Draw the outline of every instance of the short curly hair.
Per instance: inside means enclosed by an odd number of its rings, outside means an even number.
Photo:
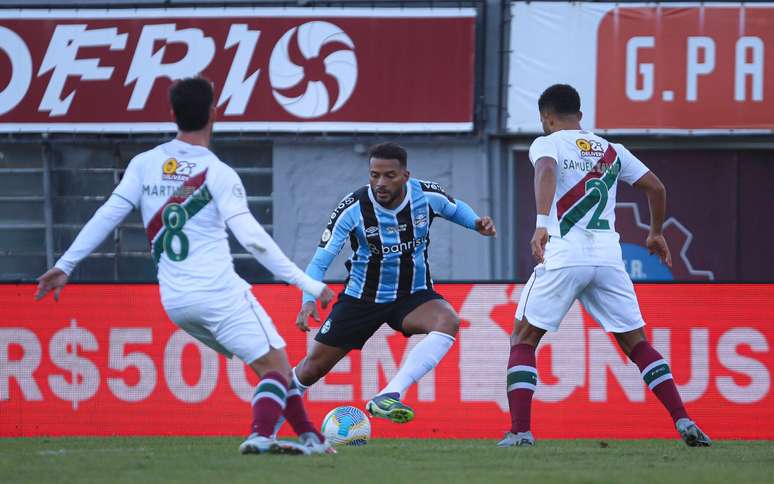
[[[407,150],[397,143],[393,142],[383,142],[372,146],[369,148],[368,155],[369,161],[373,158],[386,159],[397,159],[399,162],[401,167],[405,169],[407,166]]]
[[[561,115],[575,114],[580,112],[581,103],[579,94],[575,88],[567,84],[556,84],[547,88],[541,95],[538,101],[538,108],[541,113],[548,112],[552,112]]]

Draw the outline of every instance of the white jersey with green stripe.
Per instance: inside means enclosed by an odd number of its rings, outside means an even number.
[[[617,184],[620,179],[632,185],[648,172],[648,168],[622,145],[609,142],[589,131],[577,130],[563,130],[535,139],[530,148],[529,157],[534,166],[539,158],[547,157],[557,161],[557,180],[556,191],[549,215],[549,239],[544,258],[547,269],[583,265],[623,267],[619,237],[615,229],[615,212]]]
[[[136,156],[130,163],[120,183],[113,193],[140,209],[153,256],[157,266],[162,303],[167,308],[185,306],[196,300],[222,295],[226,291],[243,291],[251,286],[236,274],[226,232],[226,220],[249,211],[245,191],[238,174],[205,147],[172,140]]]

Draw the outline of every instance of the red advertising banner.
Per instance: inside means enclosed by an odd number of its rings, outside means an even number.
[[[689,128],[693,129],[726,128],[774,129],[774,83],[770,82],[774,75],[774,7],[760,8],[741,6],[710,8],[670,8],[660,6],[643,8],[620,8],[608,12],[601,21],[598,34],[597,77],[597,109],[596,126],[603,129],[616,128]]]
[[[674,3],[582,2],[512,2],[507,129],[512,132],[542,133],[536,102],[546,87],[559,82],[572,84],[581,95],[582,125],[586,129],[602,132],[637,133],[766,133],[774,131],[774,24],[774,3],[751,2],[743,3],[688,2],[678,5]]]
[[[213,80],[218,108],[218,131],[467,131],[472,129],[474,84],[475,9],[438,8],[434,9],[235,8],[231,9],[183,9],[0,11],[0,131],[174,131],[166,96],[171,80],[202,74]]]
[[[228,361],[198,343],[166,319],[155,285],[74,285],[65,290],[61,301],[32,302],[33,285],[4,285],[0,289],[0,411],[0,436],[73,435],[240,435],[248,432],[250,416],[249,400],[257,380],[238,359]],[[714,439],[774,439],[774,397],[771,390],[774,332],[774,285],[642,284],[636,287],[650,339],[669,362],[689,412]],[[622,355],[611,337],[603,332],[577,302],[567,315],[560,331],[547,337],[538,351],[539,383],[533,410],[534,430],[539,438],[674,438],[676,434],[667,413],[643,384],[637,368]],[[463,322],[455,345],[440,365],[407,393],[407,402],[417,410],[417,419],[408,426],[373,420],[375,437],[496,438],[509,426],[505,382],[510,332],[522,285],[486,284],[442,284],[437,287],[458,311]],[[384,326],[360,352],[353,352],[305,395],[310,413],[317,423],[334,406],[348,404],[362,406],[394,372],[419,337],[407,339]],[[299,332],[293,324],[301,293],[285,285],[259,285],[253,290],[287,340],[292,363],[303,357],[312,335]]]

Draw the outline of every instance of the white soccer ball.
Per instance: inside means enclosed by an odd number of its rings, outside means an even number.
[[[329,441],[336,445],[344,445],[361,446],[367,444],[371,434],[371,425],[369,419],[364,412],[357,408],[352,406],[344,406],[335,408],[328,413],[324,419],[322,425],[322,432]]]

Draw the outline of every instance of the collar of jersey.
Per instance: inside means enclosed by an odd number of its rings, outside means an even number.
[[[209,154],[210,150],[204,146],[190,144],[176,138],[171,140],[166,144],[174,151],[179,151],[185,149],[188,153],[186,154],[196,155],[200,155]]]
[[[383,206],[378,202],[373,194],[370,184],[368,186],[368,194],[369,198],[375,207],[387,213],[396,214],[403,210],[410,200],[412,195],[411,179],[410,178],[406,185],[406,191],[404,199],[399,206],[394,209],[389,209]]]

